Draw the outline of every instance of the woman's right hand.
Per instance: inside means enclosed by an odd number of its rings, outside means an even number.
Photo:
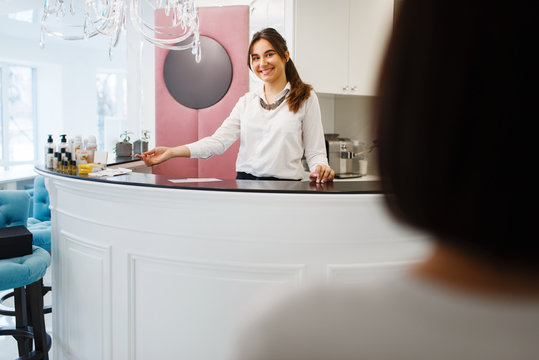
[[[142,159],[146,165],[146,166],[150,166],[154,165],[159,164],[173,157],[173,153],[171,148],[167,147],[157,147],[141,154],[136,154],[135,156]]]

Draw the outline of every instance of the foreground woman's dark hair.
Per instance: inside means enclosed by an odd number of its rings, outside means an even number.
[[[383,69],[380,84],[380,99],[378,108],[381,172],[386,189],[390,194],[387,198],[393,213],[406,222],[434,233],[440,241],[466,251],[492,265],[535,272],[539,269],[539,254],[535,247],[536,191],[529,172],[535,167],[537,150],[531,148],[536,141],[532,126],[536,117],[536,77],[538,60],[535,35],[537,24],[537,7],[532,2],[518,5],[495,1],[478,1],[464,2],[419,0],[403,2]]]

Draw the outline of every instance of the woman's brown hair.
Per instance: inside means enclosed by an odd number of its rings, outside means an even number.
[[[285,74],[288,82],[290,82],[291,87],[290,94],[288,98],[288,102],[289,110],[296,114],[303,102],[309,98],[312,87],[311,85],[303,83],[291,59],[289,58],[285,66]],[[254,34],[250,43],[249,48],[247,61],[248,65],[251,70],[251,53],[253,45],[259,40],[263,39],[268,40],[280,57],[286,61],[286,51],[288,51],[286,40],[273,28],[266,28]]]

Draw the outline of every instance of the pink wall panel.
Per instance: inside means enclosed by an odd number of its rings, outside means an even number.
[[[232,61],[233,77],[229,91],[218,103],[206,109],[196,110],[188,108],[178,103],[169,93],[164,82],[163,75],[164,61],[169,51],[156,47],[155,51],[156,81],[156,145],[161,146],[173,146],[189,143],[212,134],[217,129],[230,113],[239,98],[248,91],[249,84],[246,60],[249,38],[249,6],[225,6],[223,7],[205,7],[199,8],[200,34],[215,39],[225,48]],[[157,174],[164,174],[182,177],[214,177],[224,179],[235,178],[235,163],[239,146],[239,141],[234,144],[224,153],[208,159],[174,159],[153,168],[153,172]],[[165,23],[164,12],[156,12],[156,22]]]
[[[188,108],[180,104],[170,95],[164,81],[163,72],[165,60],[169,51],[155,46],[155,92],[156,122],[155,131],[156,133],[156,146],[174,146],[195,141],[198,139],[198,121],[197,110]],[[198,177],[198,165],[196,159],[173,159],[156,166],[151,170],[155,174],[164,174],[182,177]],[[164,23],[167,19],[163,11],[156,11],[156,23]]]
[[[200,137],[211,135],[229,114],[239,98],[247,92],[249,87],[248,70],[246,62],[249,39],[249,6],[230,6],[228,7],[213,7],[200,9],[200,16],[206,20],[199,25],[201,34],[214,38],[226,49],[231,59],[233,70],[233,78],[229,91],[220,102],[209,108],[199,110],[198,128]],[[214,177],[228,179],[236,177],[235,164],[239,147],[239,140],[223,154],[199,162],[199,177]]]

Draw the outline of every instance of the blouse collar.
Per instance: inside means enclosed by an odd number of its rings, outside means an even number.
[[[263,84],[255,90],[256,95],[260,97],[265,103],[266,101],[264,89],[264,84]],[[275,99],[280,99],[285,93],[290,91],[291,87],[290,83],[288,81],[287,83],[281,92],[277,95],[276,95]]]

